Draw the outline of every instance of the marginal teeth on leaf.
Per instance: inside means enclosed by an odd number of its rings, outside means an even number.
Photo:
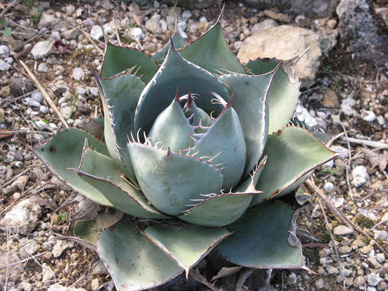
[[[216,105],[224,105],[222,106],[226,107],[227,103],[222,97],[215,92],[211,91],[213,92],[209,92],[216,97],[215,99],[211,99],[211,104]]]

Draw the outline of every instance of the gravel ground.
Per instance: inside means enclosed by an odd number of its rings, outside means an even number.
[[[113,43],[120,43],[153,54],[168,40],[177,13],[179,30],[190,41],[202,34],[217,18],[220,7],[190,11],[158,4],[143,7],[110,1],[74,2],[64,4],[30,1],[24,1],[1,12],[0,33],[1,37],[0,48],[0,204],[0,286],[5,290],[84,290],[113,289],[110,277],[94,252],[77,243],[59,238],[67,235],[75,217],[82,217],[78,203],[83,199],[60,183],[31,152],[31,148],[43,143],[66,124],[73,127],[84,128],[90,120],[99,114],[96,83],[92,72],[100,68],[104,46],[104,37]],[[303,246],[309,270],[274,271],[270,287],[274,290],[388,290],[387,240],[388,204],[387,188],[388,139],[386,126],[388,119],[388,85],[385,68],[376,66],[377,61],[364,62],[354,59],[348,42],[338,37],[337,18],[318,19],[281,14],[274,10],[259,11],[228,1],[223,22],[227,39],[232,49],[238,53],[245,40],[266,25],[270,27],[286,24],[303,28],[326,37],[332,44],[320,55],[314,77],[304,79],[300,101],[296,114],[310,124],[318,126],[336,138],[331,147],[342,154],[335,161],[323,166],[298,190],[308,200],[301,209],[299,217],[298,234]],[[41,84],[59,111],[59,116],[38,89],[37,83]]]

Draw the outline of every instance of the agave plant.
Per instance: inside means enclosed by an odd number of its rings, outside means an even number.
[[[300,82],[294,71],[294,66],[298,58],[286,61],[256,59],[243,66],[227,45],[219,18],[214,26],[188,46],[177,32],[164,48],[151,57],[138,50],[107,44],[101,74],[96,74],[104,115],[104,137],[102,141],[87,132],[74,128],[66,129],[58,133],[46,144],[35,149],[36,155],[65,183],[89,199],[114,210],[101,212],[93,221],[78,223],[76,233],[83,239],[94,245],[119,290],[142,290],[160,285],[185,272],[187,276],[192,268],[215,248],[225,258],[234,264],[251,268],[305,268],[299,241],[295,237],[293,226],[293,211],[290,205],[278,198],[294,190],[314,168],[336,156],[312,132],[301,126],[290,125],[298,99]]]

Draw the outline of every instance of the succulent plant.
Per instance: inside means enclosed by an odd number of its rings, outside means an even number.
[[[317,167],[336,156],[311,131],[295,123],[290,123],[298,101],[300,82],[293,69],[298,57],[291,60],[254,60],[243,66],[228,46],[224,38],[220,18],[206,33],[188,46],[177,32],[164,48],[151,57],[138,50],[107,44],[101,74],[96,74],[104,115],[104,137],[101,141],[89,133],[75,128],[66,129],[56,134],[50,141],[34,150],[37,156],[65,183],[89,199],[114,210],[102,211],[94,220],[77,224],[76,232],[79,237],[95,246],[119,290],[142,290],[160,285],[186,271],[186,277],[192,268],[215,248],[224,258],[235,264],[251,268],[305,268],[301,247],[294,230],[293,210],[290,205],[279,198],[292,191]]]

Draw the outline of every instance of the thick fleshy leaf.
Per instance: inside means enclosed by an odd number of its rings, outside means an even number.
[[[158,149],[148,145],[129,142],[128,148],[137,179],[144,194],[154,207],[164,213],[171,215],[178,215],[183,211],[187,209],[188,205],[192,204],[191,199],[196,199],[201,198],[201,194],[216,193],[220,193],[222,182],[222,176],[219,169],[207,163],[189,156],[182,155]]]
[[[283,130],[269,136],[264,153],[267,157],[267,163],[257,183],[256,188],[265,193],[253,199],[252,204],[260,203],[262,200],[272,198],[281,193],[285,194],[295,188],[297,183],[302,181],[304,176],[316,167],[324,163],[333,158],[336,155],[329,149],[317,138],[308,131],[302,128],[296,127],[286,127]]]
[[[255,60],[250,60],[245,66],[249,74],[258,75],[266,74],[272,71],[278,66],[281,61],[275,58],[265,58],[263,59],[259,58]]]
[[[143,129],[147,134],[157,117],[162,111],[170,105],[175,96],[178,87],[181,95],[185,95],[190,91],[199,95],[196,101],[197,106],[209,113],[215,110],[215,114],[219,114],[222,110],[221,106],[212,105],[211,100],[215,98],[210,92],[215,92],[223,98],[227,102],[229,99],[229,95],[223,84],[214,76],[207,71],[192,64],[183,59],[174,48],[170,48],[169,52],[164,62],[155,76],[146,87],[140,98],[138,107],[135,116],[135,130]]]
[[[234,109],[228,103],[225,109],[208,130],[205,134],[201,136],[199,140],[195,142],[195,147],[198,151],[198,157],[202,157],[205,156],[211,158],[211,164],[215,165],[220,164],[219,168],[222,168],[223,182],[222,187],[225,191],[229,191],[233,187],[237,185],[244,171],[246,156],[246,149],[243,131],[240,124],[239,117]]]
[[[173,152],[179,152],[180,150],[187,149],[194,146],[194,142],[190,136],[194,134],[194,130],[188,121],[177,98],[173,100],[173,101],[169,107],[168,107],[161,113],[159,115],[155,121],[148,136],[151,139],[151,143],[154,145],[159,142],[161,142],[164,150],[170,149]]]
[[[276,132],[286,126],[293,115],[298,101],[299,95],[300,82],[295,72],[295,64],[299,57],[281,63],[281,68],[277,71],[269,92],[269,134]],[[276,59],[272,59],[267,62],[263,62],[263,60],[257,59],[259,60],[252,61],[247,64],[247,68],[254,74],[261,74],[265,71],[270,70],[278,65],[280,61]]]
[[[109,271],[118,290],[143,290],[155,287],[163,284],[169,281],[184,271],[179,267],[175,261],[162,251],[131,224],[126,222],[119,222],[114,228],[107,229],[100,235],[97,246],[97,250],[101,258]]]
[[[245,139],[245,141],[247,152],[244,176],[248,175],[261,157],[264,149],[268,134],[268,122],[269,118],[268,109],[268,93],[277,68],[275,68],[272,72],[264,75],[255,76],[231,74],[232,75],[222,75],[219,80],[226,84],[229,92],[233,95],[233,101],[232,105],[238,114]]]
[[[112,208],[106,208],[103,212],[98,214],[94,220],[77,222],[75,229],[74,228],[75,235],[88,243],[94,245],[96,244],[101,233],[101,232],[115,224],[121,220],[124,214],[120,211],[111,209]]]
[[[87,132],[74,128],[69,128],[58,133],[48,142],[45,145],[35,148],[34,152],[61,181],[89,199],[100,204],[108,206],[113,206],[107,199],[104,194],[83,180],[71,169],[79,167],[85,143],[86,142],[89,147],[103,154],[108,156],[109,153],[104,143],[103,143]]]
[[[186,225],[179,224],[181,225],[153,224],[155,225],[147,227],[144,233],[149,239],[168,255],[178,263],[186,272],[188,275],[189,270],[203,258],[220,242],[231,234],[226,228],[210,228],[193,225],[192,224]]]
[[[196,224],[204,226],[212,227],[225,226],[230,224],[237,220],[246,210],[249,206],[253,196],[259,194],[261,196],[262,192],[256,190],[255,186],[267,160],[264,158],[255,169],[252,176],[246,179],[236,188],[235,193],[204,195],[203,200],[197,199],[196,202],[201,201],[183,215],[177,217],[181,219]]]
[[[168,42],[162,49],[155,53],[152,57],[152,59],[156,61],[156,63],[160,65],[163,63],[166,56],[170,47],[170,42]],[[177,50],[182,48],[186,46],[187,44],[186,42],[179,33],[180,32],[175,32],[172,38],[173,45]]]
[[[142,52],[134,49],[124,47],[116,46],[110,43],[108,43],[106,47],[103,63],[101,71],[101,77],[105,78],[109,78],[114,76],[122,72],[129,70],[134,73],[141,78],[144,83],[148,83],[154,76],[158,69],[158,65],[149,56]]]
[[[235,221],[243,214],[250,204],[254,195],[260,192],[255,193],[230,193],[217,195],[215,194],[211,197],[202,201],[194,207],[190,209],[184,214],[177,217],[180,219],[195,224],[210,227],[226,226]]]
[[[222,29],[221,24],[219,19],[216,24],[212,27],[203,35],[191,44],[182,50],[181,54],[185,59],[209,71],[214,74],[220,74],[232,72],[239,73],[246,73],[243,67],[240,63],[237,57],[231,50],[227,44]]]
[[[290,245],[290,230],[292,222],[293,212],[290,206],[280,201],[269,201],[248,209],[246,213],[238,220],[229,226],[234,233],[218,245],[218,250],[227,260],[236,264],[251,268],[269,269],[276,268],[305,268],[300,242],[294,236],[292,241],[296,245]]]
[[[81,178],[102,192],[115,208],[125,213],[139,218],[150,219],[168,219],[168,217],[162,214],[152,206],[148,205],[148,201],[140,191],[122,179],[122,173],[114,161],[114,160],[90,149],[86,149],[83,155],[82,161],[77,173]]]
[[[136,76],[129,74],[120,75],[112,78],[106,79],[101,78],[96,74],[97,83],[99,88],[104,111],[104,135],[106,144],[110,154],[120,168],[133,183],[136,183],[128,152],[126,146],[129,137],[134,130],[134,116],[138,101],[142,91],[145,87],[144,83]]]

